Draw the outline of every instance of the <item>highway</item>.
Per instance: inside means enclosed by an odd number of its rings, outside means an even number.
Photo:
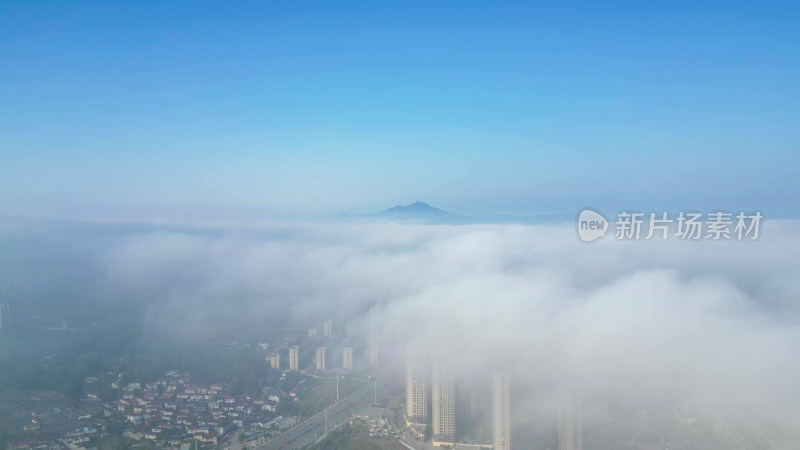
[[[324,437],[326,428],[326,415],[327,413],[328,431],[331,431],[346,421],[363,406],[370,404],[372,397],[372,386],[370,385],[337,402],[326,409],[277,437],[259,447],[258,450],[286,450],[302,448]]]

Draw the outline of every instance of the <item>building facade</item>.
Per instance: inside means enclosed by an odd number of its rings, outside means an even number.
[[[315,360],[316,364],[316,371],[326,371],[326,347],[318,347],[316,350],[316,356]]]
[[[433,446],[450,446],[455,445],[456,412],[455,395],[455,385],[451,374],[448,369],[436,364],[433,369],[432,384],[432,404]]]
[[[344,370],[353,370],[353,347],[343,347],[343,359],[342,366]]]
[[[580,397],[573,394],[566,394],[562,393],[559,403],[559,450],[582,450],[582,409]]]
[[[328,338],[332,337],[332,320],[328,320],[323,323],[323,335]]]
[[[511,431],[510,408],[510,398],[509,379],[507,375],[501,374],[497,374],[493,376],[492,385],[492,441],[494,450],[511,450]]]
[[[374,369],[378,368],[378,314],[377,307],[371,307],[369,315],[369,340],[368,344],[369,349],[370,367]]]
[[[428,423],[429,407],[429,403],[428,372],[425,366],[420,360],[409,354],[406,363],[406,422],[408,426],[417,425],[424,426]]]
[[[294,371],[299,371],[299,347],[294,346],[289,348],[289,370]]]

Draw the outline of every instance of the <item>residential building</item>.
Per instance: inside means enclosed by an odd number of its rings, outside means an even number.
[[[325,361],[326,353],[326,347],[318,347],[316,350],[316,356],[315,360],[316,364],[316,371],[326,371],[326,359]]]
[[[343,347],[343,361],[342,366],[344,370],[353,370],[353,347]]]
[[[456,424],[455,393],[455,384],[449,369],[440,364],[434,365],[432,381],[432,400],[433,446],[451,446],[455,445],[455,428]]]
[[[429,411],[429,383],[428,372],[425,365],[418,356],[409,352],[406,363],[406,422],[408,426],[417,425],[424,427],[427,424]]]
[[[510,398],[509,381],[508,375],[500,374],[493,375],[492,388],[492,438],[494,450],[511,450],[511,444]]]
[[[294,371],[299,371],[299,346],[294,346],[289,348],[289,370]]]
[[[374,369],[378,368],[378,314],[377,307],[373,306],[370,310],[369,315],[369,340],[368,345],[369,349],[370,367]]]
[[[328,320],[323,323],[323,335],[328,338],[332,337],[332,320]]]
[[[559,450],[582,450],[582,409],[580,397],[572,393],[566,393],[562,392],[559,402]]]

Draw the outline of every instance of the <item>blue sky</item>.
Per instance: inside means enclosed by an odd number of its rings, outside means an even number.
[[[0,214],[64,217],[160,218],[237,216],[250,217],[306,216],[368,211],[421,199],[443,208],[463,213],[496,212],[527,214],[552,211],[571,212],[587,205],[606,210],[759,209],[773,217],[800,217],[800,5],[796,2],[616,2],[613,6],[592,2],[435,2],[212,2],[190,1],[126,2],[69,2],[3,1],[0,12]]]

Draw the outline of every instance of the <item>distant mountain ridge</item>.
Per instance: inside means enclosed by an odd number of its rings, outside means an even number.
[[[458,214],[452,213],[432,206],[422,201],[417,201],[408,205],[398,205],[388,209],[379,212],[373,215],[377,217],[396,219],[431,219],[435,218],[440,219],[454,219],[460,217]]]
[[[340,213],[332,217],[339,219],[362,220],[395,221],[412,222],[430,224],[450,224],[454,225],[477,224],[532,223],[562,222],[575,219],[572,215],[558,214],[538,214],[526,216],[519,216],[499,214],[467,215],[458,214],[440,209],[421,201],[416,201],[408,205],[399,205],[374,213],[360,214]]]
[[[408,205],[398,205],[375,213],[361,214],[340,213],[333,217],[343,219],[366,219],[396,221],[405,221],[427,223],[463,223],[466,217],[434,207],[422,201],[417,201]]]

